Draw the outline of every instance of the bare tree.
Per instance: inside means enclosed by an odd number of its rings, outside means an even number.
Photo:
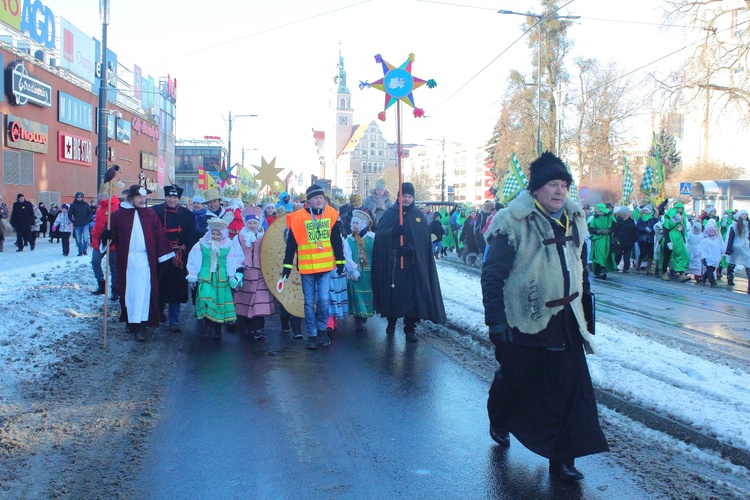
[[[711,115],[718,116],[729,109],[740,113],[739,125],[744,129],[750,125],[750,79],[748,75],[750,59],[750,0],[739,2],[718,2],[714,0],[666,0],[667,11],[664,22],[687,21],[696,31],[705,33],[704,38],[682,68],[671,73],[665,78],[654,77],[667,99],[674,105],[678,103],[704,110],[704,143],[708,138],[708,124]]]

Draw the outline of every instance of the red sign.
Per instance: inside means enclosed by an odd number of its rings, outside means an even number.
[[[158,125],[150,123],[137,116],[134,116],[131,121],[132,129],[139,134],[145,134],[153,140],[159,140],[160,130]]]
[[[75,136],[59,130],[58,135],[58,161],[66,163],[70,163],[87,166],[92,166],[92,156],[93,146],[92,142],[87,139]]]
[[[206,136],[202,137],[206,140],[216,140],[221,141],[221,137],[219,136],[204,135]]]
[[[8,139],[7,146],[20,149],[42,153],[48,153],[48,128],[46,125],[12,115],[7,115],[7,121],[6,134]]]

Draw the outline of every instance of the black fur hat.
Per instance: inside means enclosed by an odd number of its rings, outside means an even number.
[[[527,188],[531,193],[540,188],[550,181],[557,180],[563,180],[570,186],[573,180],[565,165],[562,160],[547,150],[530,164],[530,180]]]

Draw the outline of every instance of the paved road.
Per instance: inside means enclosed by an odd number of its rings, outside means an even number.
[[[226,333],[221,343],[200,336],[190,318],[182,361],[167,396],[160,424],[152,437],[136,489],[143,498],[629,498],[644,498],[649,495],[635,487],[626,473],[607,464],[603,456],[584,457],[577,462],[588,477],[578,487],[549,481],[546,461],[524,449],[516,440],[508,451],[495,446],[487,434],[486,400],[487,384],[430,345],[429,339],[407,346],[399,329],[395,336],[386,337],[384,319],[370,319],[365,335],[353,333],[353,322],[344,320],[329,349],[307,352],[301,340],[281,338],[276,316],[267,323],[268,340],[261,344],[240,334]]]

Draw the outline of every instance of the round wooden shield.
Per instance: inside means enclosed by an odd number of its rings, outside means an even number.
[[[280,292],[277,285],[281,277],[286,246],[286,214],[275,219],[263,236],[261,247],[261,269],[264,280],[272,294],[290,314],[297,317],[304,318],[304,301],[301,282],[301,277],[296,265],[297,258],[295,254],[293,269],[288,279],[284,283]]]

